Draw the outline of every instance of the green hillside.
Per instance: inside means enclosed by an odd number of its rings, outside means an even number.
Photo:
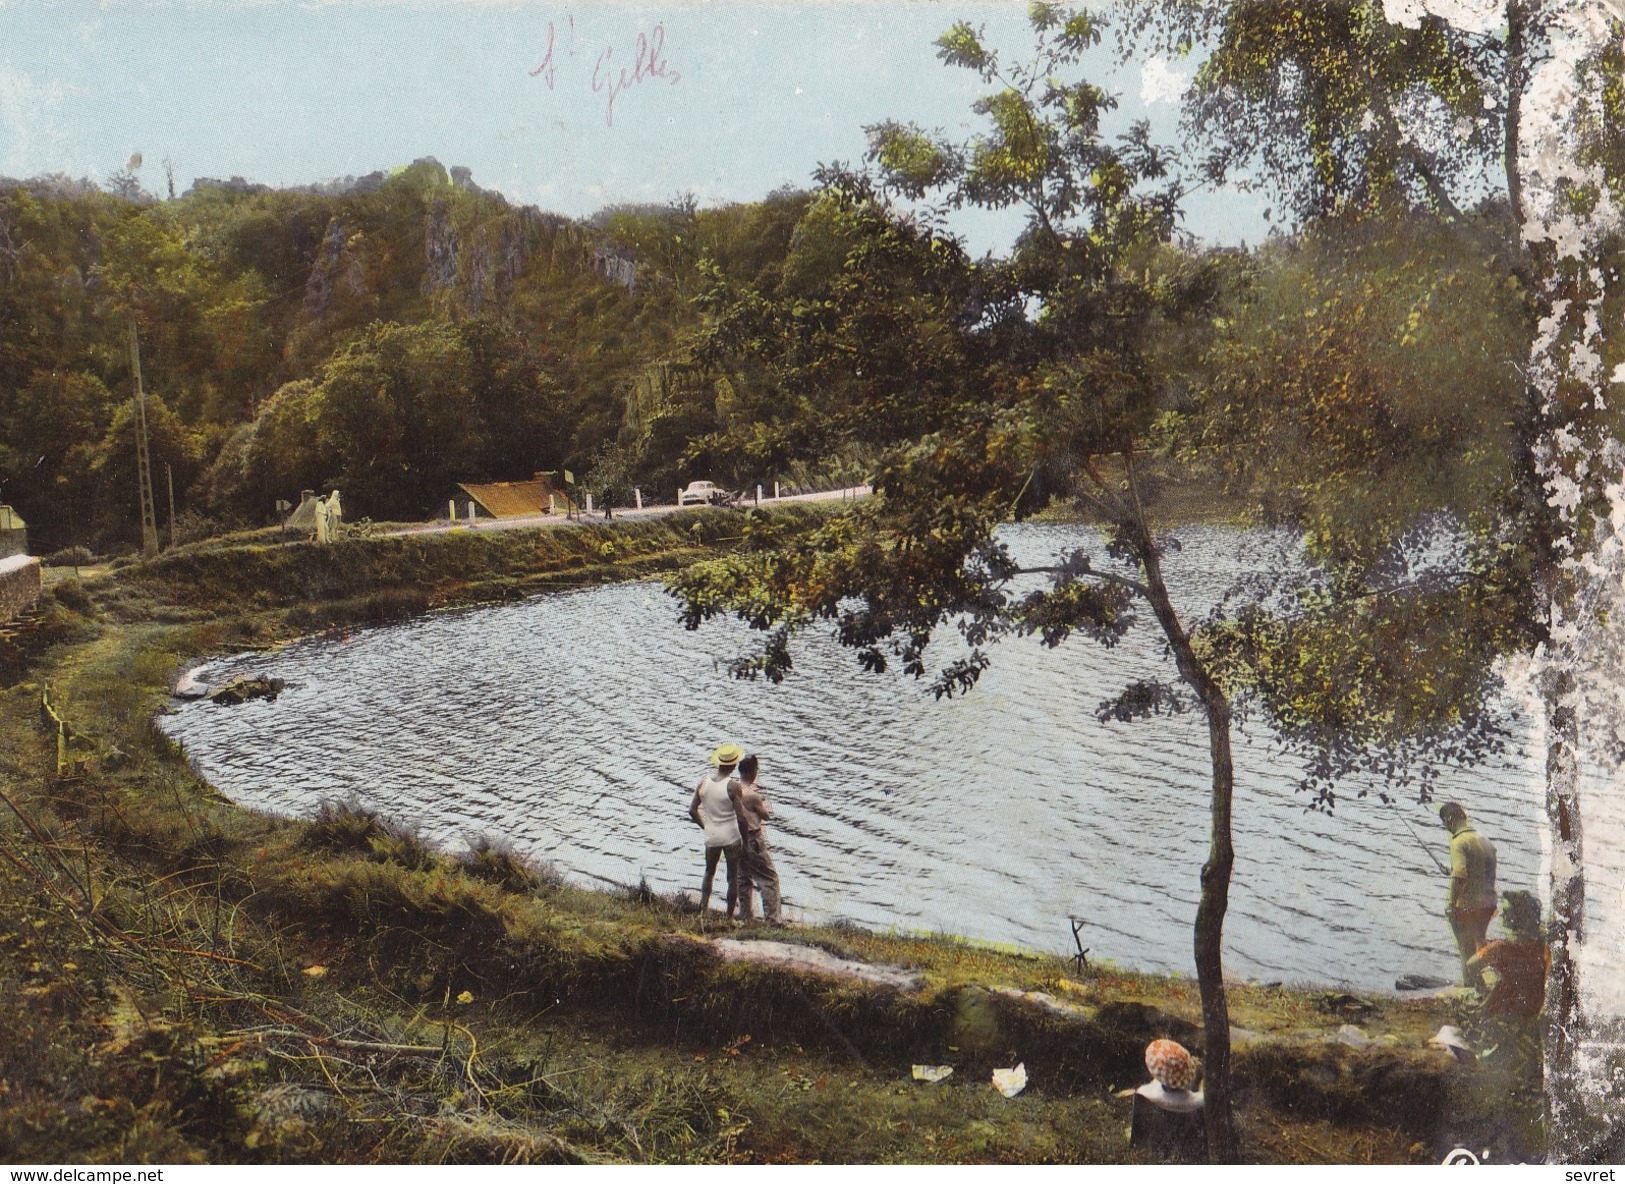
[[[716,386],[692,364],[699,275],[749,284],[781,264],[808,197],[788,192],[747,207],[698,211],[689,206],[607,210],[587,224],[512,204],[430,159],[388,175],[374,174],[332,192],[201,181],[179,197],[157,201],[118,176],[111,189],[58,177],[0,184],[0,490],[33,526],[36,553],[76,544],[114,551],[139,540],[130,327],[138,328],[161,520],[167,518],[166,476],[172,474],[182,539],[266,523],[278,499],[296,500],[301,488],[341,487],[352,516],[413,519],[435,511],[456,481],[513,479],[560,466],[664,490],[692,474],[736,478],[689,454],[692,442],[719,427]]]

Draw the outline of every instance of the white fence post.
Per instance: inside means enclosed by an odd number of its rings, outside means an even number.
[[[593,511],[593,501],[591,492],[587,492],[585,495],[585,509],[586,513],[591,514]]]
[[[757,484],[755,494],[755,503],[758,507],[762,499],[762,488],[761,484]]]
[[[476,517],[476,503],[471,499],[468,506],[468,521],[471,527],[475,523]]]
[[[637,510],[642,510],[643,506],[640,488],[634,486],[635,506]]]
[[[776,479],[774,482],[774,492],[773,496],[775,501],[780,499],[780,483]]]
[[[549,504],[548,513],[553,514],[557,512],[556,501],[556,495],[551,493],[549,495]]]
[[[455,499],[448,499],[448,519],[453,522],[456,520]]]

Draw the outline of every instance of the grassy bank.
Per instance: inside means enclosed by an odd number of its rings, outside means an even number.
[[[0,767],[10,808],[0,807],[0,877],[9,907],[0,923],[0,1120],[0,1159],[13,1161],[434,1162],[1059,1162],[1132,1160],[1122,1090],[1144,1080],[1141,1051],[1157,1035],[1201,1047],[1194,983],[952,941],[813,927],[732,931],[733,938],[791,941],[849,959],[913,967],[922,985],[901,991],[721,955],[688,903],[646,891],[587,892],[493,844],[436,851],[401,824],[337,806],[310,820],[266,819],[222,801],[150,723],[175,672],[192,657],[427,609],[658,571],[739,542],[744,516],[705,511],[645,523],[372,540],[331,548],[252,542],[194,548],[54,588],[33,644],[10,669],[0,728]],[[1264,1161],[1433,1161],[1466,1136],[1510,1147],[1502,1086],[1455,1070],[1424,1038],[1452,1015],[1442,1001],[1362,1000],[1237,983],[1232,994],[1241,1129],[1248,1158]],[[72,730],[70,777],[56,777],[57,740],[38,724],[43,683]],[[1032,1085],[1008,1101],[988,1087],[989,1070],[1023,1062]],[[954,1064],[955,1076],[937,1086],[911,1080],[912,1064]],[[1353,1021],[1374,1043],[1358,1050],[1325,1039]],[[792,530],[818,511],[779,511],[770,520]]]

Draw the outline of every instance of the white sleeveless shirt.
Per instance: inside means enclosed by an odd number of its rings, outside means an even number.
[[[700,783],[700,815],[703,825],[707,847],[725,847],[739,844],[741,840],[737,818],[732,800],[728,796],[727,787],[730,776],[715,781],[710,774]]]

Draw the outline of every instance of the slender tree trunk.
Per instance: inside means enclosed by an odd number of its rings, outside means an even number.
[[[1543,1050],[1548,1158],[1563,1155],[1564,1143],[1580,1130],[1585,1107],[1580,1090],[1578,1047],[1583,1022],[1577,960],[1583,937],[1585,886],[1579,791],[1578,720],[1574,707],[1575,679],[1573,671],[1560,664],[1542,686],[1546,731],[1546,810],[1551,836],[1549,948],[1552,962],[1546,998],[1547,1026]],[[1546,20],[1542,0],[1507,0],[1506,81],[1503,168],[1512,213],[1520,236],[1527,216],[1519,166],[1523,95],[1529,80],[1529,36]],[[1534,582],[1537,620],[1550,620],[1565,608],[1565,580],[1555,542],[1560,525],[1545,496],[1545,474],[1533,463],[1537,489]],[[1551,259],[1525,257],[1528,261],[1521,271],[1533,290],[1540,316],[1550,315],[1555,274]],[[1551,431],[1542,409],[1546,397],[1532,385],[1525,390],[1527,420]],[[1547,649],[1559,664],[1574,658],[1547,639]],[[1541,454],[1540,444],[1531,440],[1523,455],[1532,463]]]
[[[1209,856],[1201,871],[1201,892],[1194,930],[1194,950],[1204,1027],[1204,1110],[1209,1156],[1213,1163],[1235,1163],[1239,1158],[1232,1108],[1230,1026],[1222,963],[1223,931],[1234,859],[1231,830],[1234,777],[1231,747],[1231,709],[1227,696],[1199,659],[1173,607],[1160,568],[1160,558],[1143,522],[1136,524],[1137,546],[1146,576],[1151,606],[1173,651],[1181,676],[1199,695],[1208,722],[1212,778]]]
[[[1506,13],[1508,30],[1506,45],[1506,78],[1507,92],[1504,127],[1503,164],[1512,214],[1520,231],[1526,218],[1518,162],[1520,146],[1522,97],[1528,80],[1527,41],[1529,13],[1527,0],[1507,0]]]
[[[1552,441],[1565,422],[1544,406],[1546,397],[1537,386],[1527,385],[1519,428],[1524,437],[1521,461],[1529,467],[1524,479],[1532,485],[1532,614],[1540,626],[1536,634],[1545,652],[1547,669],[1539,684],[1545,725],[1545,805],[1550,834],[1549,919],[1547,938],[1551,961],[1545,1008],[1547,1023],[1543,1045],[1544,1089],[1548,1161],[1566,1161],[1584,1137],[1588,1107],[1577,1056],[1584,1025],[1578,958],[1584,938],[1585,877],[1579,787],[1578,653],[1552,637],[1550,624],[1568,620],[1575,601],[1575,586],[1566,574],[1560,541],[1569,530],[1549,501],[1547,482],[1555,462]],[[1537,315],[1551,315],[1559,283],[1559,266],[1553,258],[1535,251],[1530,268]],[[1509,106],[1508,190],[1516,195],[1516,128],[1511,118],[1518,108]],[[1522,11],[1527,0],[1514,0],[1508,11]]]
[[[1201,873],[1201,895],[1195,923],[1194,947],[1203,1015],[1206,1057],[1205,1114],[1211,1161],[1231,1164],[1239,1160],[1230,1095],[1231,1077],[1230,1026],[1222,963],[1223,929],[1233,862],[1231,827],[1233,780],[1230,728],[1230,706],[1226,697],[1215,688],[1204,705],[1209,725],[1212,780],[1210,851]]]
[[[1542,440],[1549,439],[1553,427],[1539,410],[1540,391],[1530,386],[1524,417],[1526,479],[1532,487],[1532,613],[1541,626],[1536,635],[1546,652],[1547,669],[1539,684],[1545,728],[1545,804],[1550,836],[1549,900],[1552,907],[1546,934],[1551,960],[1545,1007],[1547,1022],[1543,1047],[1547,1158],[1554,1163],[1567,1160],[1582,1132],[1587,1111],[1578,1064],[1578,1046],[1583,1029],[1578,956],[1584,937],[1585,884],[1579,790],[1579,718],[1575,707],[1578,692],[1573,649],[1554,642],[1547,622],[1563,619],[1573,599],[1572,585],[1565,578],[1557,542],[1563,527],[1547,498],[1544,471],[1539,461]]]

